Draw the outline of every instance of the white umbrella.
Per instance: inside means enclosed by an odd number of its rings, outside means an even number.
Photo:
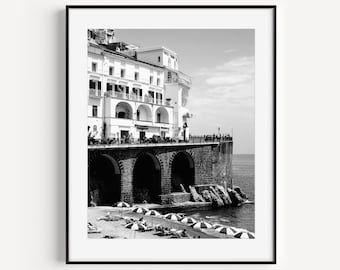
[[[161,215],[158,211],[154,210],[150,210],[144,214],[147,216],[161,216]]]
[[[134,231],[133,235],[133,239],[134,237],[135,239],[136,231],[144,231],[148,228],[146,226],[140,223],[136,223],[138,222],[134,223],[130,223],[126,225],[125,226],[125,227]]]
[[[131,207],[130,204],[129,204],[125,202],[118,202],[116,205],[116,207]]]
[[[200,221],[198,222],[197,222],[191,225],[193,228],[206,229],[212,228],[212,225],[209,223],[204,221]]]
[[[178,215],[174,213],[169,213],[163,216],[165,217],[163,218],[175,221],[180,221],[181,219],[182,218]]]
[[[141,207],[137,207],[132,210],[132,211],[136,213],[144,214],[149,211],[148,209]]]
[[[146,226],[140,223],[130,223],[124,226],[127,228],[135,231],[144,231],[148,228]]]
[[[237,233],[233,236],[236,238],[245,239],[254,239],[255,237],[256,236],[252,233],[247,231],[242,231]]]
[[[190,217],[184,217],[181,221],[182,223],[189,224],[193,224],[197,222],[194,218]]]
[[[233,227],[223,226],[224,227],[219,227],[214,230],[216,231],[223,234],[230,235],[234,235],[239,232],[237,231],[239,230],[235,230],[237,229]]]
[[[219,228],[220,227],[224,227],[224,225],[218,223],[214,223],[213,225],[212,223],[212,227],[215,229]]]

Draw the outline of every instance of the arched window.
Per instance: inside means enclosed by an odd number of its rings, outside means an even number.
[[[132,119],[132,108],[128,103],[124,102],[121,102],[117,104],[116,109],[116,117],[119,118],[128,119]]]

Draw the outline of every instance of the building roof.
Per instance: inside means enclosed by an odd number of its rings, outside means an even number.
[[[104,52],[110,54],[116,55],[126,59],[141,63],[154,67],[161,69],[164,69],[164,67],[162,66],[147,62],[139,60],[134,57],[130,56],[123,52],[120,52],[112,50],[109,49],[104,46],[98,44],[94,42],[89,42],[89,45],[97,48],[102,50]]]
[[[167,51],[169,53],[177,56],[177,53],[163,46],[157,46],[153,47],[145,47],[136,49],[137,52],[144,52],[149,51],[162,50]]]

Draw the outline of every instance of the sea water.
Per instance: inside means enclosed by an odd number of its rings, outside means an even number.
[[[255,204],[245,204],[238,207],[233,207],[223,208],[211,210],[205,210],[183,211],[185,213],[199,219],[202,218],[208,220],[212,223],[220,223],[224,225],[236,227],[246,229],[252,232],[255,232]],[[233,164],[232,168],[233,172],[233,186],[239,186],[243,192],[245,192],[248,196],[249,200],[255,201],[255,192],[254,188],[255,180],[255,155],[233,155]]]

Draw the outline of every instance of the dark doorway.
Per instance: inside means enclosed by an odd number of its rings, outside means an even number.
[[[182,184],[186,191],[189,192],[189,185],[193,185],[195,184],[194,177],[195,179],[194,170],[194,162],[190,154],[189,154],[185,152],[179,152],[174,158],[172,164],[172,177],[171,181],[172,185],[172,192],[181,192],[182,190],[181,186],[180,185]]]
[[[91,162],[89,167],[88,200],[88,206],[97,206],[112,205],[116,202],[120,201],[121,197],[121,175],[119,167],[117,161],[108,155],[101,155]]]
[[[134,168],[133,173],[133,197],[135,203],[141,203],[146,202],[150,203],[152,202],[156,203],[160,202],[159,196],[161,192],[161,175],[160,166],[159,162],[155,156],[149,153],[144,153],[137,158]]]
[[[139,137],[140,141],[143,141],[145,138],[145,131],[140,131],[139,133]]]

